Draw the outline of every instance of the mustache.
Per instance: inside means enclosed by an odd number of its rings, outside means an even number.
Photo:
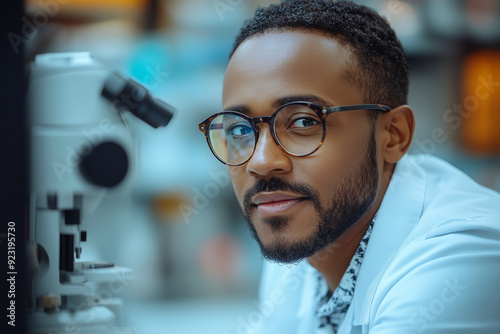
[[[252,204],[251,198],[261,192],[288,191],[300,194],[306,198],[311,200],[317,205],[319,205],[319,196],[315,190],[309,186],[305,184],[299,183],[293,183],[285,181],[282,179],[274,177],[268,179],[258,179],[256,183],[245,193],[243,204],[244,204],[245,212],[247,214]]]

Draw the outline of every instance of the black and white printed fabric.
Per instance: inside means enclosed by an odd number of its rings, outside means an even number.
[[[316,295],[317,315],[319,318],[319,327],[315,334],[336,334],[338,329],[344,318],[353,298],[357,278],[363,259],[365,252],[374,224],[374,220],[372,220],[354,255],[339,284],[333,293],[330,292],[327,284],[323,277],[318,272],[318,287]]]

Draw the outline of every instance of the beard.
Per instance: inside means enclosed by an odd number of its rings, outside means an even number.
[[[279,178],[259,179],[256,183],[245,195],[243,204],[245,217],[253,237],[259,245],[262,256],[269,261],[288,264],[298,262],[311,256],[331,244],[347,230],[363,217],[375,200],[378,187],[378,174],[376,162],[376,144],[374,134],[373,128],[364,161],[360,164],[358,169],[342,180],[338,189],[332,195],[328,205],[322,207],[317,191],[306,184],[300,183],[290,183]],[[250,201],[253,196],[264,191],[291,191],[302,195],[313,204],[319,218],[316,229],[310,234],[297,241],[288,241],[276,233],[287,227],[290,217],[281,216],[268,218],[263,221],[271,227],[271,232],[276,234],[272,244],[265,246],[259,237],[254,224],[251,219],[251,212],[255,209],[255,205]]]

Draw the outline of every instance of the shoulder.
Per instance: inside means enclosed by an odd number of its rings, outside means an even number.
[[[376,291],[372,306],[371,321],[376,333],[392,333],[397,329],[403,330],[418,329],[417,332],[442,333],[455,328],[469,328],[473,332],[480,329],[487,333],[497,333],[500,329],[500,291],[498,287],[500,280],[500,234],[498,228],[490,228],[489,222],[476,221],[480,226],[474,227],[472,221],[467,227],[441,233],[432,232],[426,235],[422,235],[408,243],[399,251],[384,272]]]
[[[412,162],[425,176],[425,194],[420,217],[381,275],[371,306],[370,323],[374,333],[437,333],[452,332],[458,328],[468,328],[468,332],[497,333],[500,329],[500,290],[498,286],[500,279],[500,198],[497,193],[479,185],[448,164],[433,158],[418,157]]]
[[[441,160],[427,156],[417,156],[408,158],[405,164],[413,171],[419,175],[424,186],[424,198],[419,218],[403,242],[381,274],[370,307],[370,333],[441,333],[460,328],[468,328],[468,332],[497,333],[500,329],[500,290],[497,285],[500,280],[500,197],[496,192],[479,185],[457,169]]]
[[[479,184],[454,166],[438,158],[428,155],[407,155],[397,165],[391,184],[395,184],[396,188],[422,188],[422,201],[419,221],[426,221],[431,219],[435,222],[457,219],[462,219],[480,217],[488,217],[500,221],[500,193]]]

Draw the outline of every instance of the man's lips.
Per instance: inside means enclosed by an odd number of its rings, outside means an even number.
[[[252,198],[252,204],[257,207],[257,211],[260,216],[274,216],[278,215],[283,214],[289,209],[301,202],[305,200],[306,198],[300,195],[280,192],[263,192],[256,195]]]

